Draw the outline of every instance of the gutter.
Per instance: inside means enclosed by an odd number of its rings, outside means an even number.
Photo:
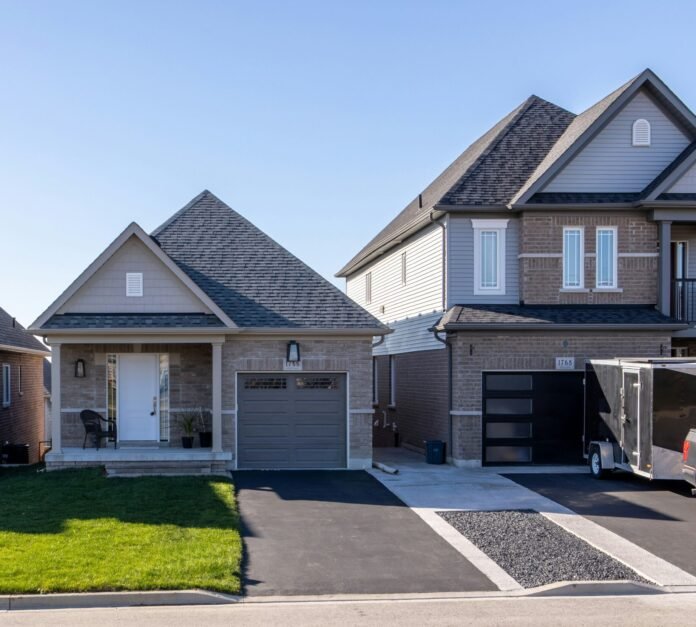
[[[668,331],[689,329],[692,325],[681,323],[649,324],[566,324],[542,323],[531,323],[527,324],[510,322],[511,323],[474,323],[470,324],[460,323],[450,323],[438,328],[439,331],[511,331],[537,331],[541,330],[548,331],[637,331]]]
[[[452,420],[453,398],[453,381],[452,372],[453,370],[452,347],[447,337],[441,338],[439,334],[444,330],[438,329],[434,326],[427,330],[433,333],[434,338],[445,345],[447,353],[448,391],[447,416],[448,426],[448,437],[447,448],[445,452],[445,458],[449,453],[450,458],[454,459],[453,454],[453,424]]]
[[[300,335],[333,336],[337,335],[346,336],[364,336],[371,337],[388,335],[394,331],[386,327],[362,328],[318,328],[286,327],[280,328],[270,327],[254,327],[238,328],[220,327],[198,328],[168,327],[163,328],[125,327],[117,328],[103,328],[31,329],[30,332],[47,337],[54,335],[81,335],[85,336],[96,335],[184,335],[245,335],[254,334],[278,336]]]
[[[0,351],[29,354],[47,357],[50,357],[51,353],[50,350],[45,350],[26,348],[18,346],[12,345],[6,345],[0,344]],[[32,332],[28,330],[30,333]]]

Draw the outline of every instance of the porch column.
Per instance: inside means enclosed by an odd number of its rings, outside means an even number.
[[[222,452],[222,343],[212,343],[212,452]]]
[[[658,308],[660,312],[666,315],[670,315],[671,301],[671,221],[660,221],[658,224],[660,253],[659,258],[658,297]]]
[[[51,450],[55,453],[62,453],[61,430],[61,377],[60,373],[61,357],[61,344],[51,344],[51,443]]]

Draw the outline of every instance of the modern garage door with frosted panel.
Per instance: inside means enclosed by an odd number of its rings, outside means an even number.
[[[346,468],[346,376],[341,374],[279,373],[268,374],[261,373],[239,375],[238,388],[238,469]]]
[[[507,464],[542,464],[581,463],[584,397],[583,372],[498,372],[483,372],[483,463],[488,465]]]

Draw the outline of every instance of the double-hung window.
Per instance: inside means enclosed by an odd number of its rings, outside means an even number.
[[[500,295],[505,294],[505,237],[508,220],[471,219],[474,232],[474,294],[481,295]]]
[[[2,407],[9,407],[11,404],[11,372],[9,364],[2,364]]]
[[[610,289],[617,288],[617,227],[598,227],[596,235],[596,287],[599,289]]]
[[[563,289],[580,289],[584,288],[584,230],[580,227],[564,227],[563,232]]]

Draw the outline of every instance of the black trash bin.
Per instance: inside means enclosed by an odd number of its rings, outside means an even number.
[[[6,463],[11,464],[29,464],[29,444],[6,444],[3,448],[3,452],[6,456]]]
[[[430,440],[426,442],[426,462],[429,464],[443,464],[445,461],[445,443],[440,440]]]

